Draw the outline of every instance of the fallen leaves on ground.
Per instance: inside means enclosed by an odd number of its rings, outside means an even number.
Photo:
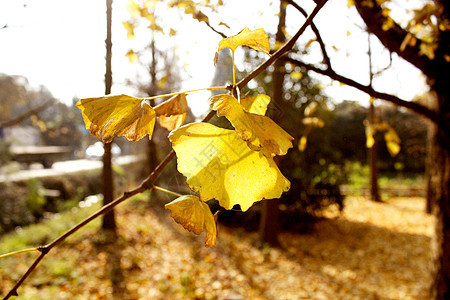
[[[146,204],[138,206],[133,202],[117,207],[119,234],[114,243],[106,243],[97,232],[88,229],[52,251],[19,291],[23,299],[269,299],[427,299],[430,282],[430,240],[433,228],[433,217],[424,214],[424,198],[393,198],[386,204],[371,202],[362,197],[347,197],[345,210],[339,218],[322,220],[315,224],[313,232],[308,234],[282,233],[280,237],[282,248],[257,247],[257,235],[240,229],[220,228],[220,234],[215,248],[204,248],[204,236],[196,236],[186,231],[172,220],[160,204],[149,210]],[[0,276],[0,291],[3,296],[31,262],[32,254],[22,254],[1,261]]]

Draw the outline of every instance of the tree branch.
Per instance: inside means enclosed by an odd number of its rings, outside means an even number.
[[[175,156],[175,151],[171,150],[163,160],[141,184],[136,188],[130,191],[126,192],[120,197],[111,202],[64,233],[49,244],[38,248],[41,253],[26,272],[10,291],[4,299],[8,299],[12,296],[17,296],[17,290],[25,280],[37,266],[38,264],[50,250],[62,243],[66,239],[71,235],[90,222],[100,216],[110,211],[116,206],[124,201],[137,194],[144,192],[145,190],[152,189],[157,178],[169,163]],[[235,87],[242,87],[273,63],[273,62],[292,49],[296,41],[310,24],[315,16],[327,1],[328,0],[322,0],[316,7],[296,34],[290,40],[265,62],[239,82]],[[214,115],[216,111],[210,111],[206,117],[201,122],[208,122]]]
[[[259,66],[244,78],[236,84],[236,87],[242,89],[247,83],[258,75],[274,62],[293,48],[296,42],[310,24],[316,15],[321,9],[325,4],[328,0],[321,0],[316,6],[304,23],[294,36],[285,44],[279,49],[267,60]]]
[[[44,246],[38,247],[38,249],[41,253],[29,268],[9,292],[4,299],[8,299],[12,296],[17,296],[17,290],[25,280],[37,266],[44,256],[49,253],[52,249],[60,244],[64,241],[71,235],[96,218],[111,211],[114,207],[133,196],[153,188],[155,181],[169,163],[175,156],[175,151],[171,150],[163,160],[141,184],[136,188],[126,192],[121,196],[103,207],[58,237],[50,243]],[[210,111],[208,115],[201,122],[208,122],[214,115],[216,111]]]
[[[402,28],[387,16],[383,15],[381,7],[376,0],[355,0],[355,7],[365,23],[369,32],[373,33],[388,50],[396,53],[405,60],[409,62],[419,69],[431,79],[435,79],[443,74],[439,74],[439,70],[442,70],[443,65],[448,65],[447,70],[450,68],[450,63],[445,60],[444,54],[448,54],[448,45],[438,45],[443,49],[447,47],[446,51],[439,49],[435,51],[436,54],[441,53],[432,60],[425,55],[420,55],[420,49],[422,42],[418,39],[414,46],[410,45],[402,50],[401,45],[408,33],[409,32]],[[383,30],[383,24],[389,21],[394,23],[388,30]]]
[[[323,58],[325,63],[329,69],[332,69],[330,59],[326,50],[325,45],[318,29],[314,23],[315,22],[311,22],[311,28],[315,35],[320,46]],[[285,0],[287,3],[291,5],[299,11],[304,17],[308,16],[306,11],[295,2],[292,0]]]
[[[301,67],[305,67],[307,69],[323,75],[327,76],[332,79],[355,88],[375,98],[381,99],[392,103],[398,106],[401,106],[409,109],[429,119],[433,122],[439,125],[443,124],[441,119],[439,118],[438,114],[424,106],[414,102],[407,101],[393,95],[377,91],[373,89],[370,85],[368,86],[364,85],[353,80],[338,74],[332,70],[324,70],[317,67],[289,57],[284,57],[283,59],[285,61]]]
[[[41,111],[45,109],[52,104],[53,104],[54,100],[55,99],[50,99],[45,102],[41,105],[26,112],[11,120],[7,120],[1,123],[0,124],[0,129],[3,128],[10,127],[18,124],[30,117],[30,116],[38,114]]]

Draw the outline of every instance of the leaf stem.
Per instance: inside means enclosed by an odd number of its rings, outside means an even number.
[[[166,189],[155,185],[154,184],[153,189],[161,191],[178,197],[184,196],[180,194]]]
[[[235,63],[235,58],[234,51],[232,51],[232,58],[233,74],[233,88],[236,84],[236,78]]]
[[[143,98],[146,100],[150,100],[167,97],[170,97],[182,94],[187,94],[204,91],[209,91],[223,89],[228,89],[227,87],[223,86],[215,86],[217,87],[212,87],[197,89],[179,92],[172,93],[159,95]]]
[[[11,252],[4,254],[0,255],[0,259],[6,257],[22,253],[28,252],[37,251],[39,252],[38,248],[27,248],[29,249],[24,249],[16,251]]]

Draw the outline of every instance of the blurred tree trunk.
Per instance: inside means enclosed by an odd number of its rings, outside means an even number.
[[[368,31],[376,35],[380,41],[389,51],[394,52],[420,70],[427,76],[431,89],[435,92],[437,97],[434,121],[440,125],[436,129],[432,139],[432,145],[430,153],[430,159],[432,163],[429,167],[430,183],[429,196],[431,200],[432,210],[436,218],[435,235],[433,241],[434,270],[433,274],[432,297],[436,299],[450,299],[450,90],[448,86],[450,75],[450,62],[447,58],[450,54],[450,30],[439,30],[434,50],[434,55],[432,59],[421,53],[422,41],[418,40],[416,44],[403,50],[401,45],[408,33],[404,28],[396,24],[387,30],[383,26],[387,19],[382,10],[380,2],[375,0],[356,0],[355,7],[367,26]],[[450,1],[435,0],[435,4],[442,8],[438,21],[445,25],[450,19]]]
[[[375,133],[374,138],[374,143],[372,147],[368,149],[368,155],[370,171],[370,200],[378,202],[382,202],[379,191],[378,178],[378,168],[377,164],[378,158],[378,142]],[[369,107],[369,121],[372,126],[375,122],[375,110],[374,105],[372,100]]]
[[[102,159],[103,163],[102,178],[102,190],[104,198],[103,201],[103,206],[113,201],[114,193],[113,173],[112,166],[111,143],[104,143],[104,153]],[[105,85],[105,94],[107,95],[111,93],[112,81],[112,69],[111,65],[112,51],[111,26],[112,18],[112,0],[106,0],[107,12],[107,28],[106,49],[106,62]],[[114,210],[112,210],[103,216],[102,228],[115,231],[116,229],[115,215]]]
[[[278,199],[268,199],[262,202],[262,210],[259,227],[260,240],[272,246],[279,246],[278,234],[279,230],[279,214]],[[284,64],[281,60],[274,63],[274,70],[272,76],[272,99],[269,106],[269,115],[275,122],[279,122],[280,116],[277,112],[276,106],[283,101],[283,96],[284,68]],[[285,26],[286,12],[286,3],[282,0],[280,2],[280,9],[279,22],[277,30],[276,39],[277,43],[285,43],[285,38],[283,30]],[[275,160],[279,165],[279,159]]]
[[[429,194],[432,210],[436,218],[435,236],[433,240],[434,272],[434,279],[432,289],[432,297],[436,299],[450,299],[450,147],[448,142],[450,129],[445,130],[441,129],[434,130],[434,134],[432,138],[431,150],[429,154],[432,163],[429,167],[430,185]],[[441,91],[438,102],[440,115],[450,117],[450,90],[444,86],[441,87],[447,90]]]
[[[157,79],[156,75],[157,71],[156,66],[156,53],[155,42],[153,38],[150,46],[151,50],[152,59],[149,70],[151,82],[147,92],[148,96],[152,96],[157,94],[158,92]],[[156,154],[157,148],[153,140],[148,140],[147,145],[147,168],[148,166],[147,175],[156,167],[157,163],[157,156]],[[150,104],[153,108],[155,105],[155,99],[150,100]]]

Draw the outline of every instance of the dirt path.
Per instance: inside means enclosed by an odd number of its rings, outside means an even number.
[[[24,299],[239,299],[427,299],[427,289],[430,284],[430,240],[432,233],[432,218],[424,213],[424,198],[395,198],[387,204],[372,203],[360,197],[348,197],[343,215],[337,218],[321,221],[315,225],[315,230],[309,234],[281,233],[282,249],[261,248],[256,246],[257,235],[237,229],[220,228],[218,244],[214,249],[204,248],[204,236],[198,237],[185,231],[168,217],[168,213],[160,209],[150,210],[138,203],[124,205],[118,208],[119,236],[113,244],[104,243],[101,236],[91,232],[73,238],[46,258],[47,262],[34,275],[20,292]],[[70,272],[56,276],[51,267],[54,260],[70,264]],[[0,281],[9,279],[7,270],[3,270]],[[23,270],[26,259],[15,271]]]

